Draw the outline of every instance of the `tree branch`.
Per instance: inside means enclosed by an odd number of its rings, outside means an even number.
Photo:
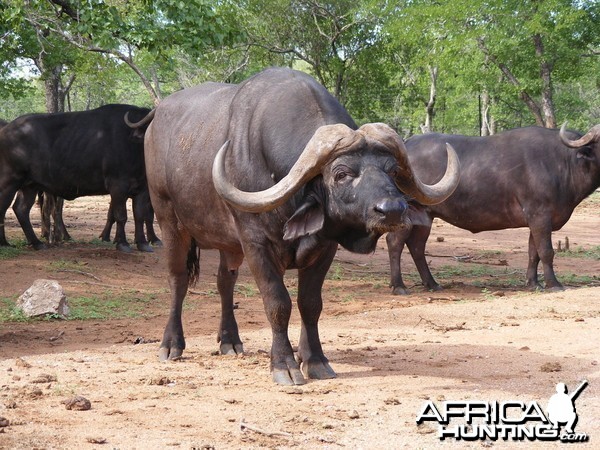
[[[496,65],[501,72],[505,75],[509,82],[515,86],[520,88],[521,84],[508,67],[503,63],[498,60],[496,56],[491,53],[485,44],[483,38],[478,38],[477,42],[480,49],[492,63]],[[544,123],[540,107],[525,89],[520,89],[519,96],[526,105],[535,118],[537,125],[544,126]]]

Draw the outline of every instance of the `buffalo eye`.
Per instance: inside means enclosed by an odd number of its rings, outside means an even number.
[[[334,181],[336,182],[340,182],[349,177],[355,176],[354,175],[354,173],[349,167],[345,166],[339,166],[334,169]]]
[[[387,170],[388,175],[393,179],[397,178],[398,177],[400,173],[400,168],[397,166],[395,166]]]

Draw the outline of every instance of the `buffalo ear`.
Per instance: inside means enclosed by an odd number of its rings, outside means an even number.
[[[323,207],[319,201],[312,196],[307,196],[305,200],[286,223],[284,227],[284,240],[294,240],[301,237],[313,234],[322,229],[325,217]]]
[[[431,227],[432,220],[427,213],[426,208],[419,204],[414,202],[410,202],[409,205],[408,216],[412,225],[415,226],[422,226]]]
[[[592,149],[589,147],[585,146],[578,149],[577,150],[577,158],[579,158],[587,160],[593,160],[594,156]]]

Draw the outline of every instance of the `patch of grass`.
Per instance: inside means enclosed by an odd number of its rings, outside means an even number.
[[[9,298],[0,298],[0,323],[7,322],[26,322],[31,320],[23,314],[21,310],[16,307],[16,300]]]
[[[254,297],[258,295],[258,289],[253,285],[249,284],[245,284],[241,283],[243,284],[238,284],[235,286],[235,290],[234,292],[245,297],[246,298],[250,297]]]
[[[338,281],[342,280],[344,277],[344,270],[341,264],[337,263],[334,263],[331,267],[326,277],[328,279]]]
[[[97,246],[108,248],[112,248],[116,245],[112,242],[108,242],[104,241],[99,238],[94,238],[86,242],[92,245]]]
[[[57,384],[53,384],[52,392],[54,396],[58,396],[63,397],[68,396],[72,396],[76,395],[80,387],[76,387],[71,385],[65,385],[58,383]]]
[[[494,266],[482,264],[465,263],[457,265],[447,265],[433,270],[434,277],[439,281],[456,281],[462,278],[473,281],[467,281],[471,284],[482,288],[491,286],[514,287],[522,287],[525,283],[525,271],[503,266]]]
[[[12,246],[8,247],[0,247],[0,260],[5,260],[18,257],[20,255],[21,255],[27,246],[27,242],[24,240],[21,240],[13,242]]]
[[[587,248],[579,247],[573,250],[558,252],[555,254],[559,257],[570,257],[586,259],[600,260],[600,246],[593,246],[595,247]]]
[[[573,286],[599,285],[600,281],[597,276],[583,275],[579,275],[571,273],[558,273],[557,276],[560,282],[566,285]]]
[[[66,320],[103,320],[144,317],[148,304],[156,299],[156,294],[141,293],[134,291],[125,291],[117,293],[108,290],[100,294],[94,294],[86,296],[67,297],[70,313]],[[16,300],[8,298],[0,298],[0,323],[7,322],[30,322],[48,320],[63,319],[55,315],[47,315],[37,318],[27,318],[16,306]]]
[[[68,298],[70,313],[67,320],[102,320],[143,317],[146,309],[146,305],[154,300],[156,296],[153,294],[144,294],[134,291],[124,291],[117,294],[109,290],[101,294],[96,295],[73,297]]]
[[[50,269],[54,271],[60,271],[71,270],[82,271],[87,264],[81,262],[76,260],[71,261],[60,259],[61,260],[54,261],[49,263]]]

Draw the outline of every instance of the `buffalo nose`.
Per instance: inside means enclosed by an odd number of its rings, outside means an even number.
[[[406,213],[407,209],[407,203],[402,199],[392,199],[388,198],[378,202],[375,207],[375,211],[385,216],[386,221],[394,222],[398,222],[402,221]]]

